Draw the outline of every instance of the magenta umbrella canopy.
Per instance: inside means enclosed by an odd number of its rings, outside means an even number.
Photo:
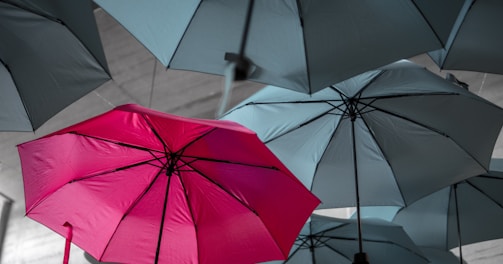
[[[253,263],[286,258],[303,225],[319,202],[249,129],[230,121],[194,119],[162,113],[135,105],[123,105],[103,114],[38,139],[18,145],[23,174],[27,216],[41,223],[65,237],[72,237],[72,242],[100,261],[132,263]]]

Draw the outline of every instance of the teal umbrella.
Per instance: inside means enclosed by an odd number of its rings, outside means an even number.
[[[0,131],[33,131],[66,107],[111,78],[109,72],[99,36],[90,0],[1,0],[0,5]]]
[[[501,108],[459,86],[436,75],[408,61],[400,61],[386,67],[368,72],[334,85],[314,94],[309,95],[269,86],[239,104],[222,118],[235,121],[253,130],[282,161],[322,202],[319,208],[328,208],[356,206],[359,213],[359,206],[384,205],[405,206],[433,192],[474,175],[486,172],[496,140],[503,124],[503,112]]]
[[[353,263],[353,255],[358,252],[358,239],[356,235],[357,225],[357,221],[350,219],[341,219],[323,216],[313,215],[311,219],[304,227],[300,233],[291,250],[289,256],[286,261],[266,262],[269,264],[322,264],[329,263],[348,264]],[[429,261],[405,232],[401,226],[388,222],[375,219],[365,219],[361,224],[365,232],[363,236],[363,242],[367,251],[370,262],[375,264],[396,263],[418,264],[423,263],[429,263]],[[354,263],[365,263],[357,261]]]
[[[454,70],[464,70],[490,73],[503,74],[503,53],[501,49],[503,46],[503,35],[500,28],[503,23],[503,1],[499,0],[463,0],[463,5],[455,22],[444,48],[430,53],[431,58],[436,62],[441,69]]]
[[[463,261],[462,246],[465,245],[495,239],[503,238],[503,171],[491,171],[484,174],[461,181],[425,197],[398,211],[398,212],[392,221],[403,226],[406,231],[417,244],[421,246],[448,250],[459,247],[460,261]]]
[[[151,0],[147,1],[125,0],[93,0],[120,23],[149,50],[167,68],[195,71],[225,76],[228,63],[241,70],[231,74],[254,81],[273,85],[307,93],[313,93],[335,83],[369,70],[388,64],[399,59],[406,58],[441,48],[448,34],[449,25],[455,20],[458,9],[454,2],[437,1],[433,4],[428,1],[364,0],[333,0],[329,1],[311,0],[230,0],[218,1],[196,0]]]

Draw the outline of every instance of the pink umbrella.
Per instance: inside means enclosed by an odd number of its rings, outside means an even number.
[[[230,121],[194,119],[162,113],[135,105],[123,105],[96,117],[18,146],[23,172],[27,216],[43,224],[66,238],[100,261],[135,263],[252,263],[287,258],[291,247],[305,222],[319,202],[249,129]]]

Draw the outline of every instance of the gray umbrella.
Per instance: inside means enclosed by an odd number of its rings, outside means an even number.
[[[333,0],[329,1],[311,0],[229,0],[217,1],[195,0],[151,0],[147,1],[125,0],[95,0],[102,8],[118,21],[168,68],[196,71],[221,75],[225,74],[229,62],[237,63],[237,68],[251,66],[242,72],[243,78],[307,93],[313,93],[335,83],[403,58],[407,58],[441,48],[458,11],[458,5],[450,1],[437,1],[433,4],[428,1],[409,0],[405,1],[387,0]]]
[[[503,46],[503,35],[501,29],[501,25],[503,25],[503,1],[499,0],[463,0],[464,4],[451,32],[444,49],[429,53],[433,60],[438,64],[441,69],[456,70],[464,70],[499,74],[503,74],[503,52],[500,51]]]
[[[266,262],[270,264],[276,263],[293,264],[319,264],[330,263],[347,264],[352,263],[353,255],[358,252],[358,239],[356,235],[357,225],[356,220],[348,219],[341,219],[323,216],[313,215],[311,221],[306,224],[300,233],[286,261]],[[372,264],[405,263],[412,264],[429,263],[428,260],[405,232],[401,226],[388,222],[375,219],[365,219],[362,223],[362,228],[366,231],[363,236],[363,242],[370,258]]]
[[[101,44],[90,0],[1,0],[0,6],[0,131],[33,131],[64,108],[108,80],[110,76]]]
[[[493,148],[503,123],[503,112],[501,108],[459,86],[436,75],[408,61],[401,61],[378,70],[365,73],[332,86],[312,95],[308,95],[270,86],[263,89],[228,112],[223,118],[238,122],[252,129],[298,178],[316,195],[322,200],[321,208],[341,207],[367,205],[408,205],[420,198],[451,184],[487,171]]]

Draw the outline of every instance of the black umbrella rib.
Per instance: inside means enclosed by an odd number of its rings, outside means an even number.
[[[217,163],[221,163],[237,165],[251,167],[267,169],[279,171],[277,170],[280,170],[276,167],[272,166],[268,166],[252,164],[238,162],[227,160],[222,160],[209,158],[196,156],[184,155],[180,157],[183,158],[187,158],[194,159],[191,161],[184,161],[186,165],[189,165],[194,162],[199,161],[208,161]]]
[[[393,167],[390,163],[390,159],[386,154],[381,145],[377,139],[374,133],[370,128],[367,122],[363,116],[361,116],[361,118],[368,130],[370,135],[373,139],[379,149],[381,154],[384,156],[384,160],[388,165],[393,175],[393,177],[392,177],[395,182],[401,197],[402,197],[404,204],[406,204],[406,202],[404,194],[400,185],[397,180],[397,177],[395,177],[396,174]]]
[[[113,233],[111,237],[113,237],[114,236],[123,220],[127,217],[132,210],[138,203],[146,194],[150,190],[157,179],[162,172],[162,170],[159,170],[159,171],[152,181],[150,183],[128,208],[123,215],[121,219],[118,224],[117,224]],[[103,254],[99,257],[101,258],[106,251],[111,241],[111,239],[110,239],[105,247],[103,251]]]
[[[171,63],[181,44],[187,32],[187,30],[194,19],[196,15],[196,14],[200,7],[202,2],[202,0],[198,2],[198,4],[189,21],[188,25],[186,26],[181,38],[180,37],[180,41],[178,41],[177,45],[173,53],[172,53],[173,55],[169,60],[166,66],[166,69],[170,68]],[[135,35],[130,32],[133,36]],[[141,44],[141,41],[137,41],[140,42]],[[144,46],[145,48],[147,47],[145,46]],[[147,50],[149,50],[148,48]]]
[[[180,171],[179,169],[177,174],[178,176],[183,189],[184,195],[187,203],[187,207],[189,208],[190,215],[194,226],[196,237],[196,243],[199,243],[198,235],[199,237],[199,235],[197,223],[195,219],[191,204],[188,194],[188,191],[182,178],[182,173],[181,175]],[[198,252],[198,256],[200,256],[199,251],[200,246],[197,247]]]
[[[149,126],[151,130],[162,145],[163,145],[166,154],[167,151],[172,152],[169,148],[165,141],[163,139],[154,127],[152,123],[150,121],[146,114],[141,114],[141,115],[145,121],[148,126]]]
[[[14,3],[10,1],[2,0],[2,2],[9,4],[18,8],[37,15],[54,22],[64,26],[85,48],[98,64],[100,64],[101,68],[106,72],[109,77],[111,77],[110,73],[108,69],[108,66],[104,65],[103,64],[102,66],[100,61],[86,45],[86,42],[82,41],[82,39],[80,39],[79,35],[74,33],[72,29],[73,28],[68,27],[64,21],[56,17],[54,17],[46,13],[41,12],[38,10],[34,9]],[[90,13],[94,12],[91,10],[89,10]]]
[[[502,204],[498,201],[486,193],[480,188],[474,184],[472,183],[468,180],[465,181],[465,182],[477,191],[486,197],[491,201],[493,202],[501,208],[503,209],[503,204]],[[478,177],[480,177],[479,175]]]
[[[267,144],[277,139],[302,127],[311,123],[328,114],[334,109],[332,108],[328,110],[317,115],[312,118],[311,118],[305,122],[298,125],[289,130],[288,130],[281,134],[277,135],[274,137],[266,141],[264,141],[264,144]]]
[[[377,243],[393,245],[400,248],[405,249],[405,250],[410,252],[421,258],[426,260],[429,261],[428,259],[421,255],[415,252],[408,248],[396,243],[392,241],[387,240],[369,239],[367,239],[363,238],[363,241],[373,243]],[[357,239],[358,238],[353,238],[334,236],[322,236],[322,237],[331,239],[347,241],[356,241]],[[325,246],[330,247],[328,248],[332,249],[332,247],[328,245]]]
[[[122,142],[115,141],[107,139],[89,135],[84,134],[73,131],[68,133],[97,140],[106,142],[114,144],[125,147],[139,150],[146,151],[150,153],[163,153],[160,151],[144,147],[134,145]],[[154,157],[156,156],[152,154]]]
[[[199,170],[193,167],[193,166],[186,162],[181,159],[179,160],[189,167],[195,172],[209,181],[219,188],[232,197],[248,209],[258,216],[258,212],[254,209],[252,208],[243,201],[237,197],[225,188],[219,183],[207,176],[206,174]]]
[[[425,128],[449,139],[475,161],[483,168],[485,168],[474,156],[459,144],[451,137],[447,134],[435,128],[428,126],[427,125],[411,119],[407,117],[403,116],[397,114],[381,108],[372,105],[371,107],[372,107],[382,112],[398,118],[401,119],[408,121],[421,127]]]
[[[320,242],[324,245],[323,246],[331,250],[350,261],[352,260],[351,257],[349,257],[344,254],[340,251],[330,245],[325,242]],[[314,255],[314,252],[313,253]]]
[[[153,161],[158,160],[157,158],[155,158],[148,160],[139,162],[121,167],[112,169],[94,174],[87,175],[79,178],[74,179],[67,183],[68,184],[76,182],[85,180],[99,176],[100,176],[120,171],[147,164],[153,166],[158,166],[149,163]]]
[[[51,16],[48,14],[41,12],[38,10],[30,8],[29,7],[18,4],[11,1],[5,0],[0,1],[10,5],[11,5],[19,9],[21,9],[30,13],[40,16],[49,20],[60,24],[65,25],[65,24],[61,19]]]

